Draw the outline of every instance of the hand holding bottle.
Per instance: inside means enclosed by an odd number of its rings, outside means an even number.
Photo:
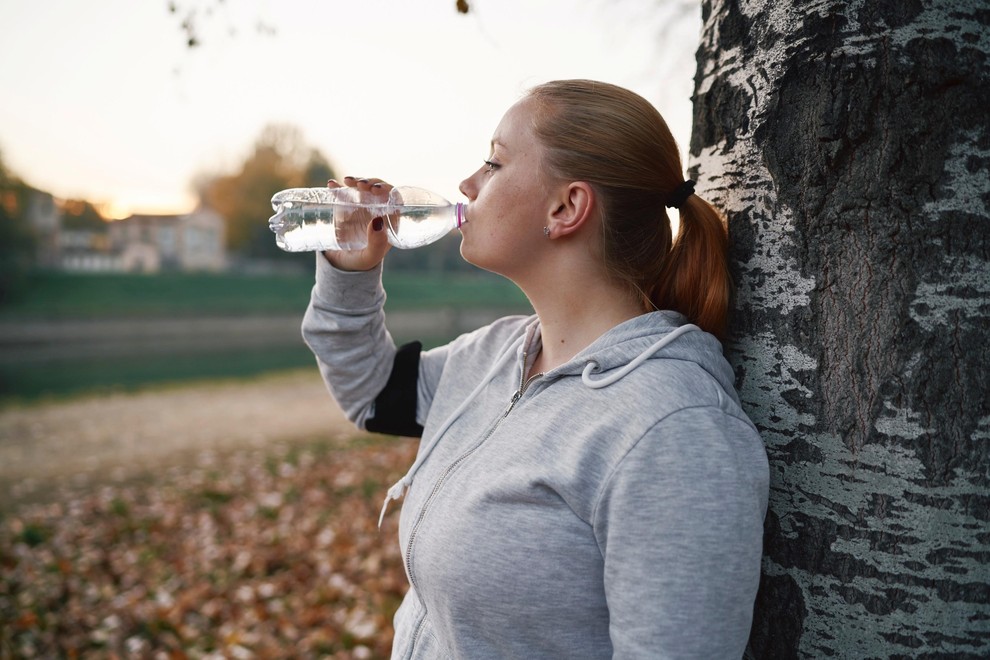
[[[336,268],[348,271],[360,271],[369,270],[377,266],[391,247],[385,228],[385,218],[381,217],[374,218],[368,217],[354,217],[342,231],[346,233],[366,233],[366,241],[355,240],[356,243],[366,242],[365,247],[357,250],[325,250],[324,255]],[[379,179],[358,179],[348,176],[343,179],[347,187],[355,188],[375,202],[387,203],[392,186]],[[343,187],[336,181],[331,179],[327,184],[327,188],[338,188]],[[369,214],[366,209],[356,209],[354,215]]]

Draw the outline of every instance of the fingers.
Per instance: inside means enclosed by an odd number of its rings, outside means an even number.
[[[394,187],[383,180],[378,178],[361,178],[350,176],[344,176],[344,186],[351,187],[355,187],[361,190],[390,190]],[[329,179],[327,183],[327,187],[334,188],[343,187],[336,179]]]
[[[380,214],[381,210],[359,209],[351,212],[354,216],[354,225],[363,226],[367,234],[367,246],[358,250],[348,250],[328,251],[324,253],[326,257],[334,266],[343,270],[354,271],[368,270],[380,263],[391,246],[388,240],[388,219],[381,216],[371,216],[372,211]],[[342,179],[342,183],[334,178],[327,182],[327,188],[348,188],[356,190],[362,194],[358,196],[359,203],[371,202],[378,205],[388,199],[393,186],[379,179],[347,176]]]
[[[370,178],[347,176],[344,179],[344,186],[356,188],[362,192],[368,192],[374,194],[383,194],[387,195],[393,186],[378,178]],[[335,180],[331,179],[328,183],[328,187],[334,188],[342,186]]]
[[[372,220],[368,227],[368,245],[367,249],[369,253],[378,256],[378,261],[382,258],[391,246],[388,240],[388,235],[385,218],[381,217],[377,217]]]

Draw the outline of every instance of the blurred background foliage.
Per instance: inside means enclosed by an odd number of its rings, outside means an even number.
[[[25,208],[30,189],[12,173],[8,171],[0,150],[0,305],[12,296],[15,291],[24,286],[24,281],[33,264],[36,245],[35,235],[21,210]]]
[[[336,175],[327,158],[318,150],[307,146],[300,130],[290,125],[270,124],[263,129],[249,154],[235,172],[205,175],[194,184],[202,203],[218,212],[227,221],[227,246],[229,251],[245,257],[286,259],[300,256],[287,254],[278,249],[264,220],[269,215],[271,195],[286,188],[323,186]]]

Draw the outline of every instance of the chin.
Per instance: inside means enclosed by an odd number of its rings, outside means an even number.
[[[460,247],[460,256],[467,262],[478,267],[482,267],[472,256],[472,252],[466,237],[462,236]]]
[[[486,259],[484,254],[479,254],[471,248],[467,240],[462,238],[460,249],[460,255],[466,262],[478,268],[499,274],[492,266],[490,259]]]

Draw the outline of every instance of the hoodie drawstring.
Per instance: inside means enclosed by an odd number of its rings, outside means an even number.
[[[496,375],[507,357],[514,357],[519,345],[526,338],[523,336],[511,341],[507,347],[494,362],[485,376],[468,396],[454,411],[420,451],[414,462],[405,475],[388,490],[387,495],[382,507],[378,523],[379,530],[382,524],[389,502],[400,499],[411,485],[416,473],[435,447],[441,437]]]
[[[697,326],[693,324],[685,324],[675,329],[656,342],[616,372],[600,379],[593,379],[589,376],[599,368],[599,364],[593,360],[588,361],[581,375],[583,384],[589,388],[596,389],[608,386],[621,379],[669,343],[686,332],[702,330]]]

